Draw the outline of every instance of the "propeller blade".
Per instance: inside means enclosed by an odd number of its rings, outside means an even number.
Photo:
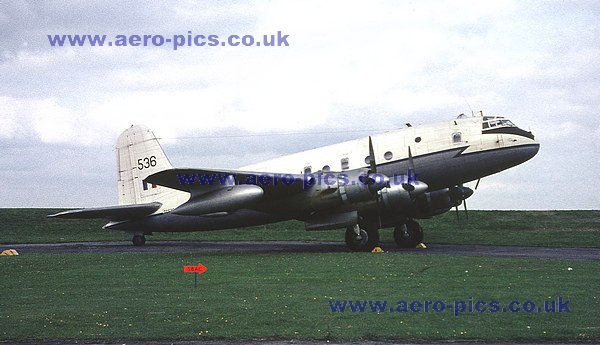
[[[464,205],[464,209],[467,221],[469,219],[468,216],[468,212],[466,199],[463,200]]]
[[[459,213],[458,206],[455,206],[456,215],[457,221],[460,221],[459,217]]]
[[[375,159],[375,155],[371,136],[369,136],[369,161],[370,169],[371,173],[376,173],[377,171],[376,163]]]
[[[414,173],[415,173],[415,169],[413,157],[412,155],[410,146],[408,147],[409,163],[409,169]]]
[[[375,154],[371,136],[369,136],[369,141],[368,145],[369,151],[369,161],[370,173],[372,174],[376,174],[377,172],[377,168],[375,158]],[[378,196],[376,200],[377,206],[377,211],[379,224],[379,228],[382,228],[382,218],[381,213],[380,200]],[[389,182],[388,180],[386,187],[390,186],[389,185]]]
[[[477,181],[474,189],[477,190],[478,187],[481,179],[480,177]]]

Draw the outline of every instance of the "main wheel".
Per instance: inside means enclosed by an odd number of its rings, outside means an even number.
[[[408,220],[404,223],[400,224],[395,227],[393,237],[394,235],[394,240],[399,247],[406,248],[412,248],[422,242],[424,237],[422,228],[416,221],[412,220]]]
[[[145,236],[141,235],[135,235],[132,240],[134,246],[142,246],[144,245],[146,241]]]
[[[370,251],[378,245],[379,245],[379,231],[375,226],[374,228],[360,229],[360,237],[355,233],[353,225],[346,228],[345,240],[347,245],[352,251]]]

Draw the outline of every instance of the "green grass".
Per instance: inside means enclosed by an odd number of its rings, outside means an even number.
[[[314,254],[292,253],[255,254],[129,253],[87,254],[41,254],[0,258],[0,292],[0,340],[27,339],[190,339],[243,339],[256,338],[353,340],[366,339],[424,340],[429,339],[464,340],[476,339],[505,341],[522,340],[600,340],[598,317],[600,310],[600,265],[593,261],[578,261],[487,257],[431,256],[407,253],[332,253]],[[332,313],[328,303],[332,300],[388,300],[394,307],[397,300],[443,300],[450,304],[455,300],[497,300],[505,304],[513,300],[542,302],[559,296],[569,301],[570,313],[464,313],[454,317],[452,311],[422,313]],[[183,272],[182,266],[200,262],[210,269],[200,276],[198,288],[193,288],[193,274]]]
[[[45,339],[252,339],[256,338],[357,340],[364,339],[425,340],[468,340],[475,339],[509,341],[522,340],[600,340],[600,329],[597,324],[600,307],[600,265],[595,261],[578,261],[487,257],[433,256],[399,252],[382,254],[350,253],[199,254],[193,253],[35,254],[0,258],[0,340]],[[600,247],[600,211],[470,211],[470,220],[457,222],[453,212],[422,222],[428,243],[452,243]],[[455,300],[497,300],[505,303],[514,300],[542,302],[559,296],[570,301],[571,313],[464,313],[455,317],[450,309],[440,313],[331,313],[328,302],[332,300],[388,300],[394,307],[397,300],[443,300],[450,304]],[[44,216],[55,211],[43,209],[0,209],[0,243],[15,243],[129,240],[129,236],[120,232],[102,230],[103,220],[68,220],[48,219]],[[157,234],[148,240],[306,240],[343,241],[343,231],[305,232],[301,222],[290,221],[266,226],[210,232]],[[209,267],[209,271],[200,276],[198,289],[193,289],[193,274],[183,273],[182,266],[200,262]],[[383,242],[390,242],[391,230],[382,232]]]
[[[459,222],[453,212],[429,219],[419,221],[425,230],[425,242],[432,243],[493,244],[502,245],[585,247],[600,247],[600,211],[469,211],[470,218],[467,222],[462,212]],[[46,215],[61,210],[47,209],[0,209],[0,243],[40,243],[86,241],[131,240],[130,236],[122,232],[101,229],[106,222],[102,220],[73,220],[47,219]],[[241,229],[188,233],[158,233],[147,238],[153,240],[302,240],[343,241],[343,230],[306,232],[302,222],[289,221],[280,223]],[[391,229],[382,231],[382,242],[391,242]]]

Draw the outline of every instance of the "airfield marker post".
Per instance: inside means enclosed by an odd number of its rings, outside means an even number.
[[[194,288],[198,288],[197,287],[198,274],[202,274],[209,269],[205,266],[199,263],[197,266],[184,266],[184,272],[193,272],[194,274]]]

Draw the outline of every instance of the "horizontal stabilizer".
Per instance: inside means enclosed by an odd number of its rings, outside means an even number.
[[[80,209],[65,211],[47,216],[47,217],[70,219],[91,219],[96,218],[107,219],[113,221],[120,221],[144,217],[157,211],[162,205],[160,202],[152,202],[153,203],[123,205],[104,207]]]

